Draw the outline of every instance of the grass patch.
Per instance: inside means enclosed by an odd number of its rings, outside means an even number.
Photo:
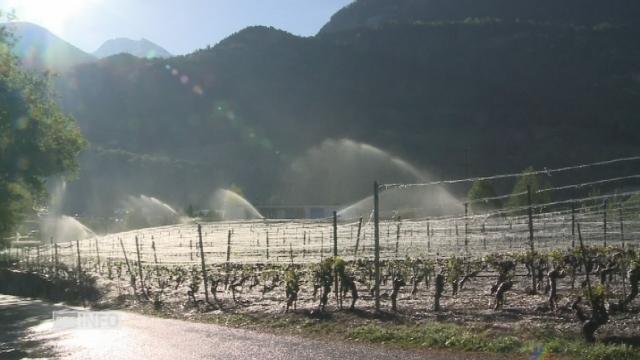
[[[357,327],[348,332],[347,339],[357,341],[381,344],[391,344],[411,348],[423,348],[446,349],[469,352],[511,353],[528,354],[553,354],[566,356],[578,359],[595,360],[627,360],[640,359],[640,349],[621,344],[587,344],[580,340],[565,338],[557,336],[553,337],[549,334],[541,338],[525,340],[515,336],[497,335],[488,330],[451,324],[436,323],[422,326],[412,325],[387,326],[372,324]]]

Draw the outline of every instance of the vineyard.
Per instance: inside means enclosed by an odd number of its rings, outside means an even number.
[[[251,312],[276,312],[297,309],[322,312],[332,309],[403,312],[424,318],[443,315],[465,321],[491,311],[496,318],[529,317],[566,327],[579,320],[585,340],[595,341],[594,332],[605,325],[615,334],[617,317],[625,317],[624,327],[640,328],[637,297],[640,278],[640,257],[637,251],[640,238],[640,202],[632,201],[640,192],[628,189],[603,195],[591,193],[577,197],[577,190],[591,189],[595,185],[628,183],[639,178],[634,174],[575,184],[533,189],[528,185],[525,192],[470,200],[465,204],[463,214],[403,219],[396,215],[380,214],[378,192],[415,187],[441,186],[444,182],[423,184],[375,185],[370,215],[352,219],[338,217],[322,220],[263,220],[183,224],[121,233],[68,242],[60,242],[23,250],[18,255],[21,267],[51,276],[84,281],[106,281],[116,297],[126,296],[151,303],[158,308],[172,304],[202,311],[217,309]],[[522,206],[473,213],[471,204],[515,197],[523,197]],[[560,193],[570,189],[570,196],[545,202],[532,202],[532,196],[543,193]],[[615,161],[527,174],[531,176],[598,166],[611,166]],[[520,176],[515,174],[448,182],[491,180]],[[640,158],[627,158],[616,162],[634,162]]]

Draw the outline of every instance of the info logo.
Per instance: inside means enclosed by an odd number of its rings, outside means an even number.
[[[114,312],[77,311],[54,311],[52,314],[53,328],[59,330],[80,329],[84,329],[88,330],[97,329],[103,330],[108,329],[115,329],[119,327],[120,319],[118,314]]]

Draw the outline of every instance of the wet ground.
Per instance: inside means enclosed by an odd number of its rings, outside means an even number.
[[[50,304],[37,300],[0,295],[0,359],[46,358],[95,360],[100,359],[264,359],[413,359],[449,360],[454,359],[486,359],[484,355],[464,354],[458,355],[445,352],[412,352],[344,342],[327,342],[292,336],[282,336],[229,328],[214,325],[156,318],[120,311],[107,313],[117,318],[117,322],[92,323],[84,328],[57,328],[52,318],[52,312],[69,311],[87,312],[83,309]]]

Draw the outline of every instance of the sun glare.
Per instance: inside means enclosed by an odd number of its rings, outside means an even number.
[[[8,0],[6,4],[1,8],[5,11],[14,10],[18,21],[26,21],[36,23],[47,28],[52,31],[59,32],[63,30],[66,23],[76,16],[78,16],[89,7],[95,5],[97,0]]]

